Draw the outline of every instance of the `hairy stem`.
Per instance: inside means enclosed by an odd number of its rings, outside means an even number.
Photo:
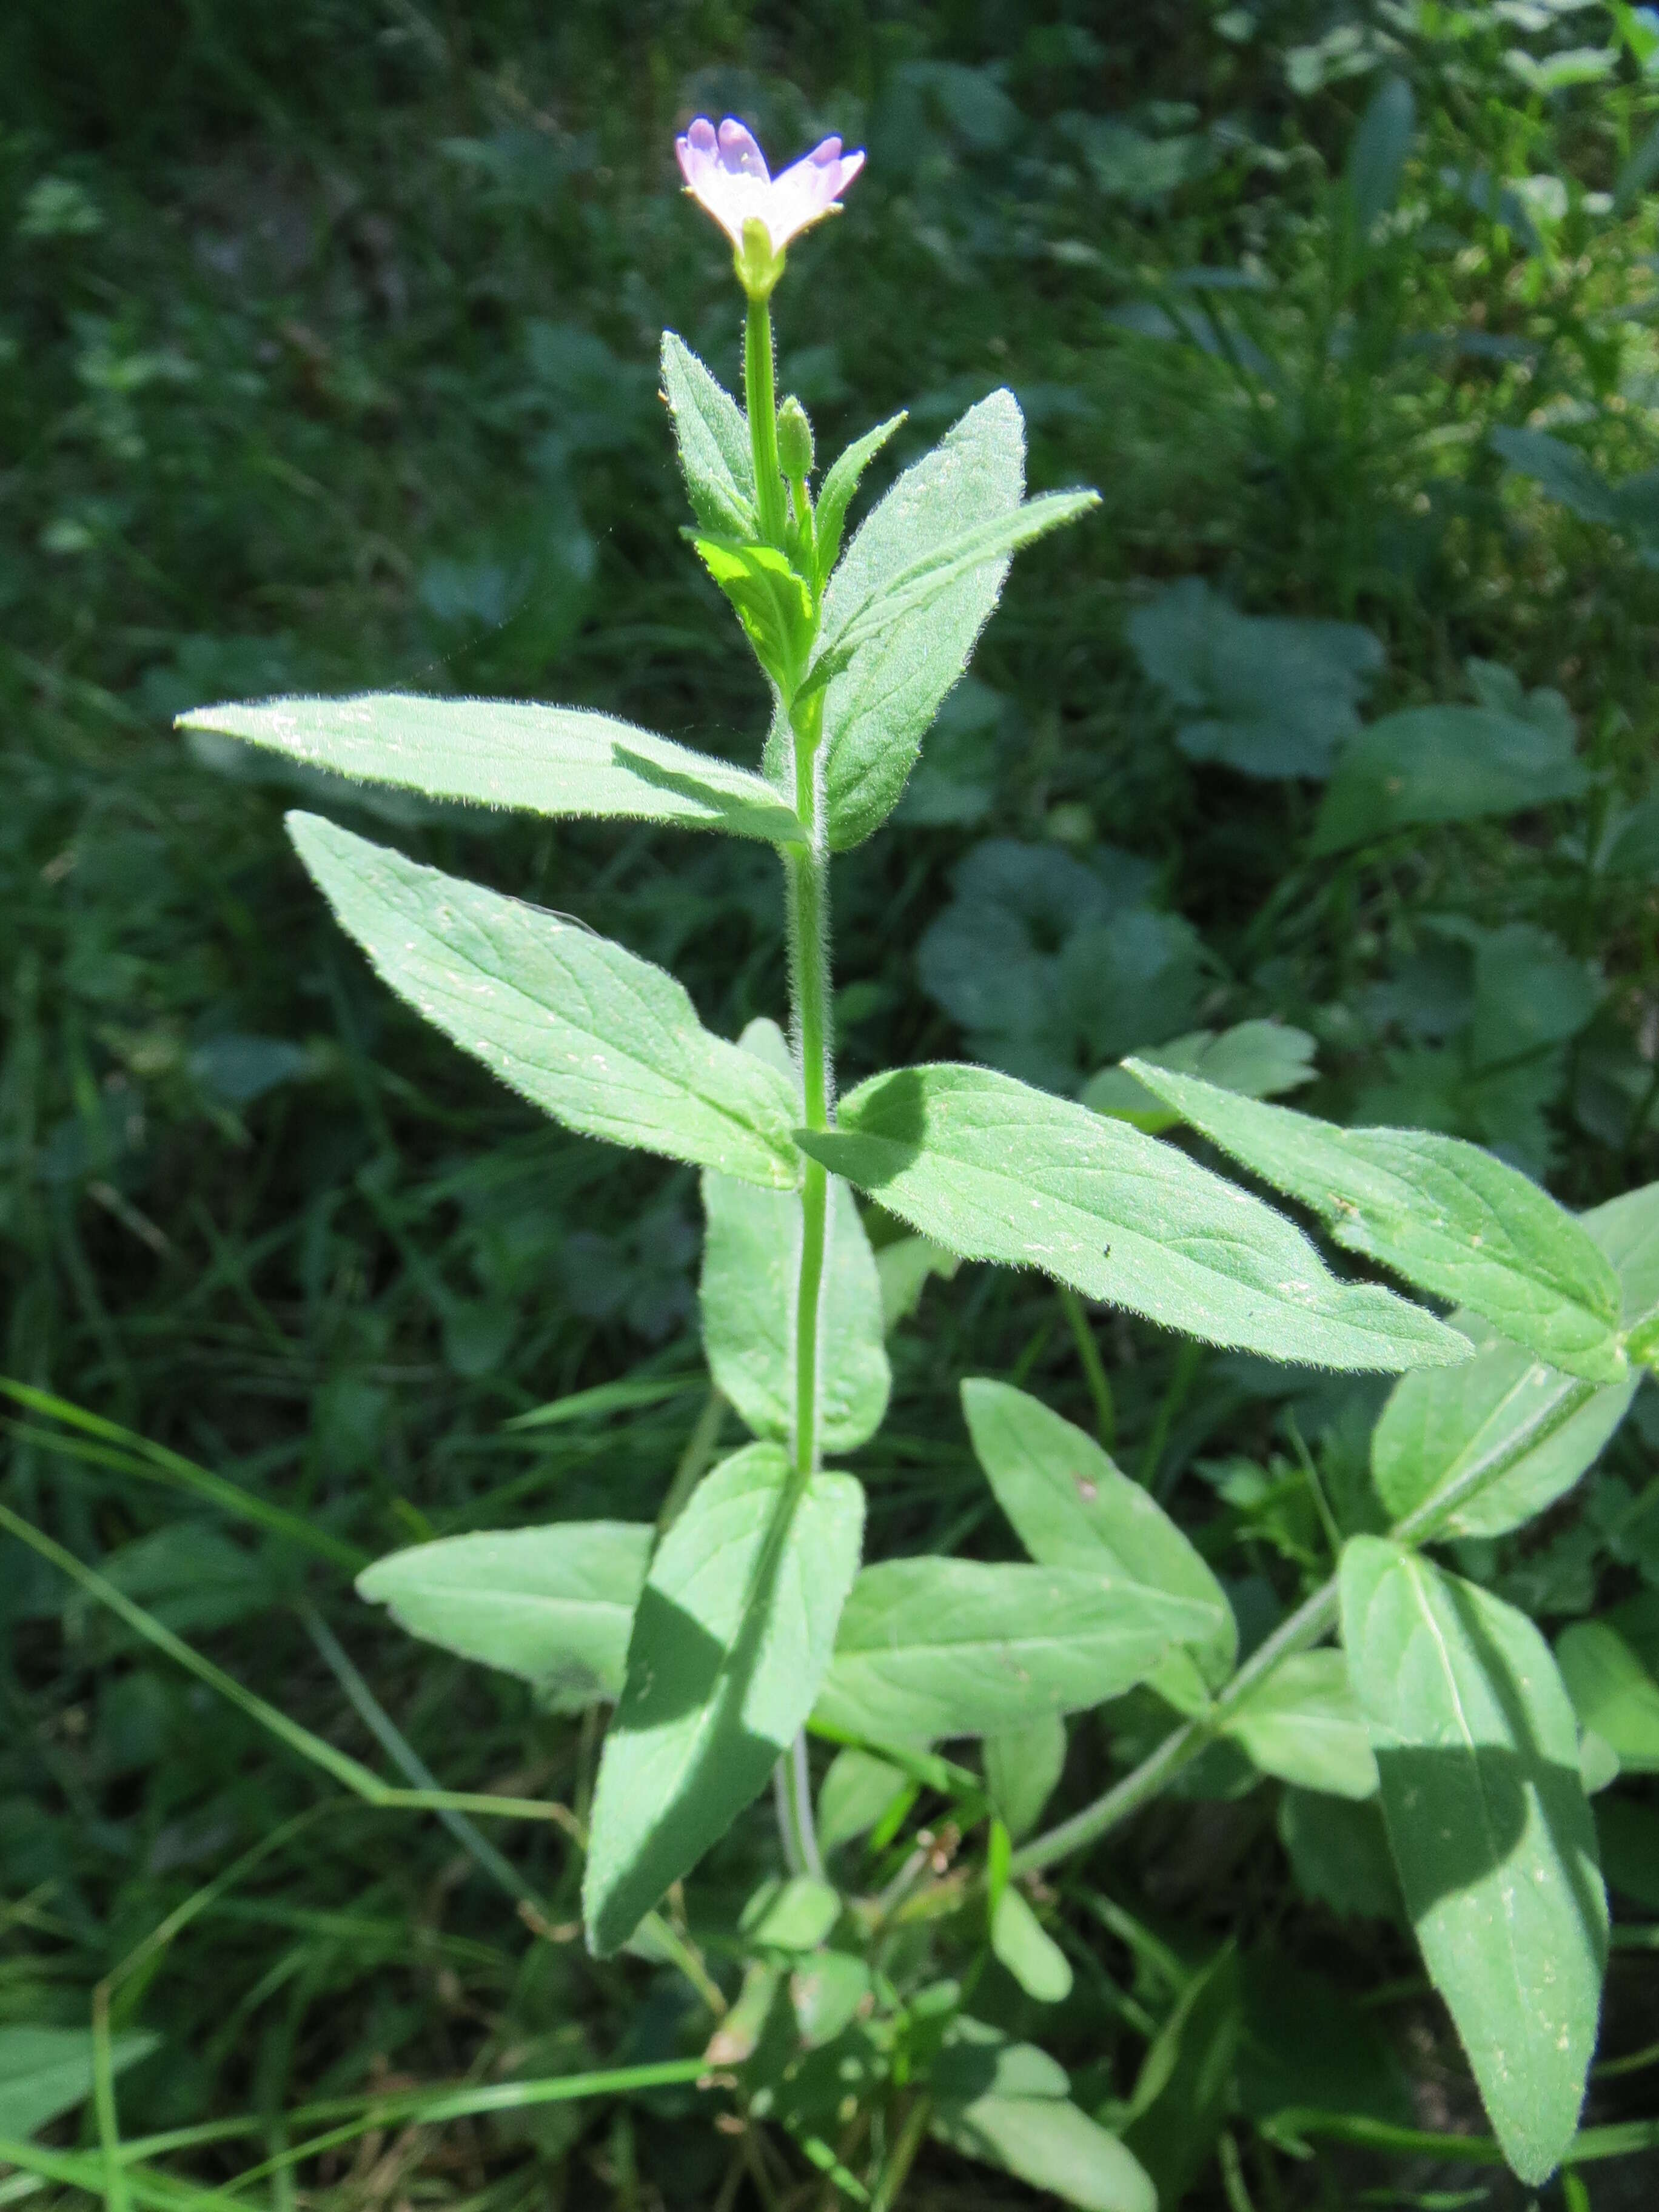
[[[827,849],[819,819],[817,752],[822,733],[823,696],[821,690],[790,717],[794,760],[795,804],[805,841],[784,854],[792,1028],[801,1076],[805,1124],[811,1129],[827,1128],[832,1088]],[[793,1458],[797,1496],[816,1470],[819,1454],[819,1335],[828,1221],[828,1176],[818,1162],[805,1163],[801,1195],[801,1230],[793,1333],[794,1370]],[[745,331],[745,389],[762,534],[780,545],[784,535],[783,487],[778,460],[770,315],[766,301],[750,298]],[[803,1731],[784,1760],[777,1793],[787,1857],[806,1873],[821,1875],[822,1863],[813,1824],[805,1738]]]
[[[1339,1608],[1339,1578],[1334,1575],[1288,1616],[1218,1693],[1206,1713],[1174,1729],[1141,1763],[1098,1798],[1012,1853],[1010,1872],[1015,1875],[1045,1867],[1098,1840],[1152,1800],[1180,1770],[1212,1741],[1217,1729],[1284,1657],[1319,1643],[1336,1623]],[[1390,1533],[1400,1542],[1419,1544],[1442,1532],[1458,1509],[1558,1433],[1594,1398],[1597,1385],[1579,1380],[1523,1426],[1462,1469],[1458,1477],[1402,1518]]]
[[[748,302],[744,337],[744,390],[756,477],[757,512],[761,534],[766,542],[781,548],[785,541],[786,515],[783,483],[778,459],[773,333],[769,301],[750,297]]]

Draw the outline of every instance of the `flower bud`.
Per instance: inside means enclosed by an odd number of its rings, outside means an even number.
[[[810,420],[802,404],[793,393],[783,400],[777,414],[777,438],[779,461],[783,476],[793,483],[802,482],[811,475],[814,464],[814,444]]]

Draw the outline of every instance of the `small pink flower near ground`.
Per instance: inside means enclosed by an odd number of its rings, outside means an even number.
[[[830,137],[774,179],[755,137],[743,123],[729,117],[716,128],[707,118],[698,118],[676,142],[676,151],[687,190],[741,250],[745,223],[757,219],[765,228],[774,254],[780,255],[794,237],[839,206],[840,197],[861,170],[866,156],[861,150],[843,155],[839,137]]]

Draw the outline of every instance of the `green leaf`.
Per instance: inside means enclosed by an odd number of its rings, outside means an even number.
[[[0,2026],[0,2136],[20,2142],[92,2095],[94,2072],[94,2040],[90,2029],[77,2027],[12,2024]],[[112,2067],[118,2074],[158,2047],[161,2038],[149,2032],[126,2032],[111,2037]]]
[[[1290,1109],[1246,1099],[1197,1079],[1133,1060],[1126,1064],[1137,1079],[1236,1160],[1320,1214],[1338,1243],[1390,1267],[1422,1289],[1474,1308],[1508,1335],[1561,1367],[1601,1382],[1618,1379],[1626,1370],[1618,1342],[1620,1293],[1613,1268],[1585,1228],[1529,1179],[1475,1146],[1437,1133],[1401,1129],[1343,1129]]]
[[[981,629],[994,607],[1006,569],[1006,559],[972,569],[899,633],[869,647],[830,683],[825,699],[823,749],[827,823],[831,849],[846,850],[872,833],[896,805],[938,707],[964,671]],[[876,594],[922,556],[981,523],[1005,516],[1019,507],[1025,486],[1023,417],[1012,394],[1002,390],[969,410],[936,449],[905,471],[859,529],[824,594],[820,652],[833,651],[847,623]]]
[[[1382,647],[1370,631],[1357,625],[1327,621],[1242,616],[1201,580],[1189,578],[1169,587],[1128,618],[1127,638],[1146,676],[1164,692],[1176,718],[1177,742],[1186,757],[1257,777],[1327,776],[1336,745],[1358,731],[1358,703],[1383,662]]]
[[[1382,2021],[1359,1994],[1262,1948],[1243,1960],[1243,2037],[1238,2056],[1238,2104],[1253,2121],[1272,2123],[1298,2110],[1364,2115],[1397,2125],[1409,2125],[1414,2118],[1413,2094]],[[1379,1814],[1369,1815],[1397,1904],[1398,1899]],[[1293,2122],[1273,2127],[1279,2139],[1293,2133]],[[1403,2212],[1412,2200],[1394,2199]]]
[[[1598,864],[1602,872],[1616,878],[1653,881],[1659,878],[1659,793],[1644,799],[1625,814],[1601,853]],[[1655,126],[1656,140],[1659,140],[1659,124]]]
[[[1218,1582],[1189,1541],[1146,1489],[1123,1474],[1097,1443],[1033,1397],[1007,1384],[971,1377],[961,1384],[962,1402],[976,1456],[1022,1545],[1038,1565],[1119,1572],[1135,1581],[1193,1601],[1209,1614],[1209,1625],[1192,1642],[1205,1684],[1216,1687],[1233,1671],[1237,1642],[1235,1619]]]
[[[1048,1090],[1070,1093],[1103,1061],[1187,1028],[1208,982],[1204,947],[1189,922],[1144,905],[1149,871],[1128,854],[1099,852],[1091,865],[1054,847],[990,838],[973,847],[953,872],[954,899],[926,930],[917,951],[922,987],[963,1026],[972,1058]]]
[[[1212,1627],[1211,1610],[1120,1576],[1097,1571],[924,1557],[884,1561],[861,1572],[842,1613],[835,1655],[814,1711],[815,1721],[847,1735],[897,1743],[1003,1732],[1042,1717],[1094,1706],[1144,1680],[1173,1646]]]
[[[824,477],[814,507],[814,538],[822,592],[835,567],[840,550],[847,513],[867,465],[908,418],[902,410],[857,440],[839,455]]]
[[[1298,1889],[1306,1899],[1325,1905],[1340,1916],[1399,1921],[1404,1918],[1404,1906],[1377,1800],[1353,1800],[1289,1786],[1281,1794],[1277,1827]]]
[[[465,1534],[415,1546],[381,1559],[357,1577],[357,1595],[372,1603],[383,1604],[405,1631],[467,1658],[512,1673],[532,1683],[556,1711],[578,1711],[599,1699],[614,1700],[621,1692],[633,1619],[656,1533],[650,1524],[598,1521]]]
[[[984,2024],[964,2016],[954,2021],[932,2070],[931,2085],[938,2104],[931,2128],[935,2137],[966,2156],[990,2164],[1087,2212],[1158,2212],[1158,2196],[1131,2152],[1069,2102],[1065,2070],[1035,2045],[1011,2042]]]
[[[739,1932],[753,1948],[798,1954],[813,1951],[827,1939],[841,1914],[842,1901],[837,1892],[825,1881],[805,1875],[781,1881],[772,1877],[750,1899],[739,1918]]]
[[[1029,2185],[1085,2212],[1156,2212],[1158,2200],[1152,2182],[1129,2149],[1069,2101],[988,2096],[965,2106],[940,2106],[931,2125],[933,2136],[963,2155],[999,2167]]]
[[[1368,106],[1351,142],[1345,167],[1344,184],[1358,234],[1365,240],[1376,222],[1395,207],[1416,122],[1411,87],[1404,78],[1392,75],[1384,80]]]
[[[872,1829],[899,1795],[912,1786],[902,1771],[872,1753],[848,1747],[836,1753],[819,1786],[816,1817],[820,1847],[828,1853]]]
[[[1451,1319],[1476,1345],[1476,1357],[1459,1369],[1402,1378],[1391,1394],[1371,1439],[1371,1470],[1377,1493],[1395,1520],[1401,1520],[1461,1480],[1473,1466],[1502,1457],[1513,1439],[1547,1420],[1575,1388],[1571,1377],[1534,1361],[1473,1316],[1455,1313]],[[1630,1376],[1596,1392],[1586,1405],[1490,1484],[1471,1494],[1437,1533],[1450,1537],[1498,1535],[1522,1525],[1562,1497],[1595,1462],[1631,1406],[1639,1377]],[[1620,1324],[1628,1331],[1659,1304],[1659,1185],[1649,1185],[1577,1217],[1580,1225],[1608,1261],[1619,1282]]]
[[[179,718],[178,727],[225,734],[341,775],[494,808],[521,809],[548,816],[641,819],[719,830],[778,844],[799,843],[802,835],[799,818],[760,775],[598,713],[508,701],[434,698],[383,693],[336,698],[288,698],[200,708]]]
[[[847,614],[816,657],[805,688],[809,694],[846,669],[859,653],[877,647],[927,612],[959,584],[989,567],[1002,567],[1012,556],[1100,504],[1097,492],[1085,490],[1045,494],[1024,503],[1009,514],[994,516],[932,548],[872,589],[862,605]]]
[[[1302,1788],[1357,1800],[1376,1794],[1377,1772],[1364,1718],[1355,1699],[1340,1653],[1322,1650],[1288,1655],[1229,1716],[1223,1732],[1242,1745],[1260,1770]]]
[[[798,1194],[768,1191],[710,1172],[702,1182],[708,1229],[700,1291],[704,1348],[714,1381],[755,1434],[786,1439],[792,1435],[794,1413],[793,1347],[802,1209]],[[820,1308],[820,1443],[832,1454],[854,1450],[876,1432],[884,1414],[890,1387],[881,1282],[855,1201],[847,1184],[832,1182],[826,1260]],[[787,1048],[775,1024],[755,1023],[744,1033],[744,1047],[787,1067]]]
[[[1040,2003],[1060,2003],[1071,1994],[1073,1972],[1064,1954],[1042,1927],[1024,1893],[1015,1885],[1006,1885],[992,1914],[990,1937],[992,1952],[1026,1995]]]
[[[772,546],[695,534],[691,541],[709,573],[734,608],[763,671],[788,698],[796,692],[812,640],[815,616],[810,589],[782,551]]]
[[[797,1136],[804,1149],[923,1232],[967,1257],[1037,1267],[1093,1298],[1122,1306],[1206,1340],[1329,1367],[1385,1370],[1466,1358],[1464,1344],[1431,1316],[1378,1287],[1338,1283],[1300,1232],[1273,1211],[1163,1142],[984,1068],[934,1064],[872,1078],[842,1102],[836,1131]]]
[[[1315,1079],[1315,1039],[1305,1031],[1272,1021],[1253,1019],[1218,1033],[1206,1030],[1193,1030],[1155,1048],[1141,1047],[1136,1056],[1154,1066],[1200,1079],[1212,1085],[1252,1098],[1264,1098],[1293,1090]],[[1080,1100],[1092,1110],[1127,1121],[1150,1135],[1161,1133],[1181,1121],[1180,1114],[1158,1099],[1122,1066],[1103,1068],[1083,1089]]]
[[[1346,1547],[1340,1572],[1342,1632],[1356,1692],[1370,1727],[1390,1843],[1427,1969],[1450,2009],[1506,2160],[1523,2182],[1540,2185],[1555,2168],[1575,2131],[1595,2036],[1608,1922],[1591,1815],[1579,1780],[1575,1715],[1546,1644],[1525,1615],[1395,1545],[1363,1536]]]
[[[1450,1319],[1476,1346],[1475,1357],[1462,1367],[1402,1379],[1391,1394],[1371,1437],[1373,1484],[1392,1521],[1400,1521],[1459,1481],[1468,1468],[1503,1456],[1511,1440],[1548,1421],[1579,1384],[1499,1335],[1477,1316],[1455,1313]],[[1599,1456],[1634,1400],[1638,1377],[1597,1389],[1588,1403],[1492,1481],[1467,1498],[1435,1532],[1437,1537],[1492,1537],[1523,1525],[1566,1493]]]
[[[1565,506],[1579,520],[1617,526],[1620,517],[1615,488],[1599,474],[1584,455],[1570,443],[1538,430],[1501,426],[1492,431],[1490,442],[1510,468],[1537,483],[1550,498]]]
[[[927,1283],[932,1279],[953,1279],[961,1264],[959,1256],[920,1235],[896,1237],[873,1255],[881,1292],[884,1326],[887,1333],[915,1313]]]
[[[686,991],[672,976],[574,922],[416,863],[318,817],[295,812],[287,818],[295,848],[346,930],[362,945],[383,980],[499,1078],[568,1127],[783,1190],[795,1187],[799,1164],[788,1133],[797,1111],[790,1085],[775,1069],[702,1029]]]
[[[737,404],[675,332],[664,331],[660,362],[664,390],[672,417],[679,457],[691,506],[705,532],[744,538],[757,532],[756,492],[751,446],[747,422]]]
[[[1063,1717],[1056,1713],[1031,1719],[1016,1731],[987,1735],[982,1745],[986,1781],[994,1807],[1012,1839],[1018,1842],[1034,1829],[1063,1771],[1067,1751],[1067,1732]]]
[[[1476,948],[1474,965],[1475,1002],[1470,1042],[1476,1067],[1498,1066],[1568,1040],[1583,1030],[1593,1017],[1601,995],[1600,980],[1591,967],[1567,954],[1552,933],[1527,923],[1513,923],[1482,933]]]
[[[1206,2164],[1232,2103],[1234,2068],[1243,2027],[1243,1993],[1238,1954],[1229,1943],[1202,1972],[1194,1974],[1145,2057],[1133,2100],[1133,2116],[1124,2128],[1124,2142],[1145,2166],[1155,2185],[1160,2208],[1176,2207]]]
[[[1538,430],[1500,427],[1491,434],[1491,444],[1512,470],[1535,481],[1545,494],[1583,521],[1618,530],[1629,538],[1640,562],[1650,567],[1659,564],[1659,471],[1644,471],[1615,483],[1602,477],[1583,453],[1565,441]]]
[[[851,1477],[817,1474],[803,1486],[778,1446],[763,1442],[732,1455],[706,1476],[657,1549],[634,1620],[624,1688],[605,1744],[594,1800],[582,1901],[590,1947],[605,1957],[625,1942],[671,1883],[689,1871],[759,1792],[805,1721],[829,1662],[837,1619],[856,1571],[862,1529],[863,1492]]]
[[[1564,1632],[1556,1646],[1556,1659],[1581,1725],[1601,1737],[1616,1755],[1620,1770],[1632,1773],[1659,1772],[1659,1684],[1617,1630],[1602,1620],[1575,1623]]]
[[[1321,856],[1368,844],[1404,827],[1508,814],[1580,797],[1587,786],[1587,771],[1573,755],[1571,736],[1524,719],[1481,708],[1450,704],[1404,709],[1371,723],[1343,749],[1316,825],[1310,850]]]

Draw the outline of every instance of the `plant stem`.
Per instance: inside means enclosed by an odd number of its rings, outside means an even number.
[[[795,804],[805,840],[784,853],[792,1029],[801,1074],[804,1120],[808,1129],[827,1129],[833,1089],[829,940],[828,854],[819,818],[817,753],[823,730],[823,693],[818,691],[790,719],[794,758]],[[793,1496],[797,1500],[819,1464],[819,1337],[828,1220],[828,1176],[820,1163],[805,1161],[801,1191],[801,1230],[794,1312]],[[745,388],[761,535],[781,546],[785,536],[784,489],[778,459],[771,320],[767,301],[750,297],[745,328]],[[787,1856],[808,1874],[822,1877],[822,1863],[813,1824],[805,1731],[787,1755],[778,1791]]]
[[[1068,1285],[1057,1285],[1059,1301],[1073,1333],[1085,1380],[1094,1405],[1099,1442],[1109,1454],[1115,1449],[1116,1437],[1115,1409],[1111,1386],[1103,1364],[1094,1331],[1079,1294]]]
[[[870,2201],[870,2212],[889,2212],[896,2202],[925,2137],[932,2115],[932,2099],[923,2093],[910,2107],[899,2134],[888,2157]]]
[[[750,297],[747,308],[744,343],[744,390],[756,477],[757,514],[762,538],[768,543],[781,548],[785,541],[784,491],[777,447],[773,333],[769,301]]]
[[[1212,1740],[1218,1729],[1284,1657],[1319,1643],[1335,1624],[1339,1610],[1340,1578],[1334,1574],[1290,1614],[1218,1692],[1206,1713],[1174,1729],[1137,1767],[1088,1805],[1012,1853],[1011,1876],[1038,1869],[1087,1846],[1133,1816]],[[1522,1428],[1463,1468],[1455,1479],[1403,1517],[1389,1533],[1397,1542],[1417,1545],[1441,1532],[1461,1506],[1555,1436],[1591,1401],[1598,1385],[1577,1380]]]

